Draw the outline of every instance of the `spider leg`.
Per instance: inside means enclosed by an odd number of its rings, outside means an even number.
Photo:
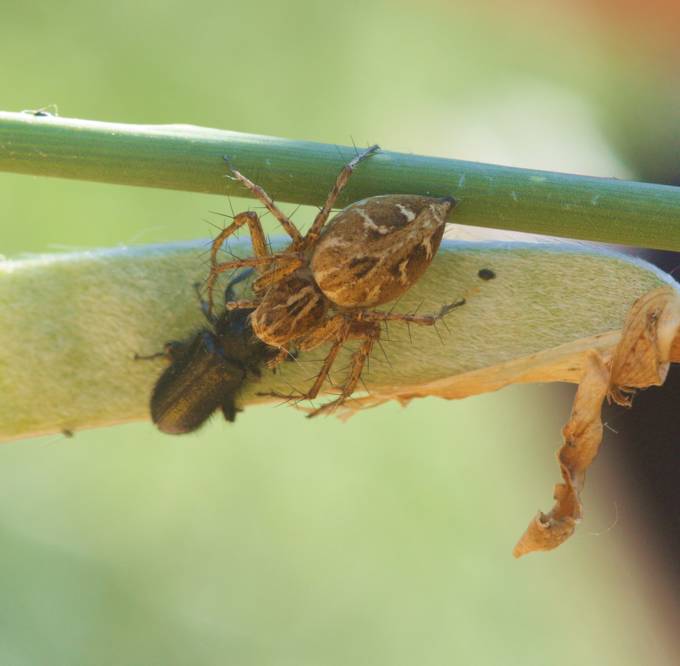
[[[274,392],[260,394],[289,400],[294,398],[299,401],[308,400],[312,400],[316,397],[327,378],[330,370],[340,350],[346,339],[339,339],[332,346],[312,386],[306,392],[299,395],[291,395]]]
[[[328,377],[330,370],[336,359],[338,354],[347,338],[343,336],[334,343],[326,357],[322,366],[314,382],[303,398],[312,401],[318,394],[321,388]]]
[[[206,283],[208,298],[205,310],[206,316],[209,320],[213,318],[213,289],[219,273],[229,269],[223,264],[219,264],[217,258],[218,253],[227,238],[233,234],[241,227],[246,224],[248,225],[255,257],[261,260],[270,256],[262,226],[257,214],[250,211],[237,214],[232,223],[224,229],[213,241],[211,245],[210,258],[211,267],[209,276]],[[260,272],[267,261],[260,261],[256,263],[241,263],[240,266],[252,266]],[[238,277],[231,281],[230,286],[240,281]],[[248,276],[244,275],[241,280]]]
[[[346,185],[355,167],[364,159],[379,150],[379,145],[374,145],[359,154],[343,167],[338,176],[323,206],[317,215],[306,235],[304,239],[304,248],[310,248],[317,240],[323,227],[326,222],[339,195]]]
[[[312,386],[305,393],[295,396],[274,392],[259,394],[286,399],[311,400],[316,397],[327,378],[331,368],[340,350],[350,335],[351,331],[351,322],[343,315],[339,314],[332,317],[310,334],[299,342],[298,347],[300,351],[307,351],[315,348],[327,341],[333,340],[333,344],[323,363]]]
[[[247,301],[240,301],[236,299],[235,285],[248,278],[254,269],[250,268],[247,270],[242,271],[229,281],[225,288],[224,301],[228,309],[236,309],[240,307],[244,308],[257,307],[257,303],[252,305]],[[201,283],[196,281],[193,285],[202,312],[208,323],[213,326],[217,325],[217,319],[210,309],[209,303],[203,297],[201,291]],[[229,305],[238,302],[239,305],[229,307]]]
[[[348,333],[344,329],[347,327],[348,321],[345,315],[338,314],[331,317],[298,342],[298,347],[300,351],[309,351],[314,349],[326,342],[344,337],[345,341]]]
[[[236,232],[244,223],[248,225],[253,247],[254,254],[259,257],[270,254],[267,249],[265,237],[260,220],[256,213],[249,211],[236,214],[232,223],[224,229],[221,232],[212,242],[210,256],[211,266],[215,266],[218,264],[217,255],[225,240]]]
[[[256,309],[261,302],[257,300],[241,299],[238,300],[231,300],[226,302],[225,306],[227,310],[250,309]]]
[[[303,265],[302,259],[292,259],[282,264],[278,264],[273,268],[265,272],[253,282],[252,288],[255,293],[261,292],[267,287],[281,280],[290,275]]]
[[[241,267],[253,267],[257,268],[281,260],[291,260],[294,262],[300,262],[300,257],[296,254],[280,253],[278,254],[259,256],[235,260],[212,265],[210,272],[206,281],[206,289],[208,296],[207,300],[208,304],[208,315],[212,316],[214,305],[213,293],[215,283],[222,272]]]
[[[361,377],[362,371],[375,343],[380,339],[380,325],[376,322],[364,322],[357,319],[350,319],[345,315],[340,314],[331,318],[299,345],[301,350],[308,350],[334,338],[333,343],[313,384],[305,393],[295,396],[274,392],[265,394],[288,400],[295,398],[299,401],[304,400],[312,400],[318,395],[324,383],[329,377],[330,371],[343,345],[351,338],[362,338],[363,342],[352,358],[349,375],[346,381],[341,387],[340,396],[310,413],[309,417],[334,410],[348,398],[354,392]]]
[[[351,396],[361,378],[361,374],[364,366],[372,350],[375,343],[379,338],[380,334],[380,327],[378,323],[368,324],[362,324],[359,322],[353,323],[348,329],[348,337],[359,337],[363,338],[363,342],[357,351],[353,354],[349,376],[341,389],[340,395],[334,400],[323,405],[309,414],[308,419],[325,412],[333,411]]]
[[[404,314],[388,312],[373,311],[369,310],[360,311],[356,316],[359,321],[376,322],[399,321],[427,326],[433,326],[436,322],[440,320],[452,310],[465,304],[465,299],[463,298],[455,302],[443,306],[438,313],[425,315],[409,314]]]
[[[245,176],[233,168],[229,167],[234,177],[238,180],[253,193],[256,198],[261,201],[268,210],[272,213],[292,239],[294,244],[299,244],[303,239],[300,233],[290,220],[275,204],[271,198],[262,188],[251,181]]]

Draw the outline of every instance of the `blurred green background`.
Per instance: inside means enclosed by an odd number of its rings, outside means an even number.
[[[585,495],[587,519],[571,542],[551,554],[513,560],[509,551],[539,506],[547,511],[558,474],[554,456],[570,406],[555,387],[517,387],[457,403],[425,399],[402,409],[393,404],[361,414],[344,424],[332,419],[309,421],[287,408],[252,408],[230,426],[216,420],[198,434],[174,439],[145,423],[16,443],[0,447],[0,664],[27,664],[606,664],[677,664],[675,599],[666,586],[652,535],[639,521],[632,492],[601,460],[594,465]],[[606,3],[556,3],[351,2],[121,2],[108,5],[66,1],[57,6],[4,2],[0,39],[3,82],[0,107],[13,111],[57,104],[60,115],[122,122],[184,123],[342,144],[377,142],[389,149],[573,172],[674,182],[680,141],[677,126],[676,43],[666,32],[676,10],[665,2],[650,5],[665,21]],[[4,255],[187,239],[211,235],[211,210],[228,210],[218,197],[0,174],[0,250]],[[294,219],[304,224],[310,212],[301,210]],[[609,432],[604,447],[617,444]]]

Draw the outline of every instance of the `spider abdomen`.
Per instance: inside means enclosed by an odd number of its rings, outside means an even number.
[[[392,301],[406,291],[420,278],[431,262],[439,247],[443,234],[447,215],[455,203],[451,197],[437,198],[413,195],[383,195],[369,198],[352,204],[339,213],[331,220],[318,241],[311,258],[311,271],[320,289],[329,300],[342,307],[372,307]]]

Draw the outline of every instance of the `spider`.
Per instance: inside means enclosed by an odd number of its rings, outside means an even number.
[[[381,333],[381,322],[398,321],[430,326],[454,308],[464,303],[464,299],[442,307],[439,313],[427,315],[386,313],[372,309],[400,297],[420,278],[431,262],[440,245],[447,216],[456,203],[452,197],[434,197],[400,194],[375,196],[351,204],[328,221],[333,206],[356,166],[380,149],[374,145],[358,155],[343,167],[316,218],[304,237],[262,188],[229,165],[232,176],[250,190],[276,218],[292,241],[282,253],[269,251],[258,215],[250,211],[237,214],[229,225],[212,241],[210,273],[207,280],[208,308],[212,312],[213,288],[220,273],[244,266],[254,267],[260,276],[252,283],[255,299],[227,302],[227,309],[251,308],[251,327],[257,338],[280,351],[268,364],[271,368],[289,356],[292,347],[305,352],[326,343],[332,344],[314,382],[307,392],[297,397],[273,392],[266,395],[287,399],[312,400],[318,395],[342,346],[350,339],[360,339],[360,346],[353,355],[349,372],[337,398],[312,411],[309,416],[335,409],[353,393],[360,379],[363,367]],[[244,225],[248,225],[255,257],[219,263],[216,256],[227,238]]]

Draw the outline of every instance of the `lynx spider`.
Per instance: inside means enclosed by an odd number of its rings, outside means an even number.
[[[343,167],[317,216],[304,237],[263,189],[230,166],[232,176],[250,190],[276,218],[292,241],[283,252],[272,252],[268,248],[258,215],[250,211],[237,214],[231,223],[214,239],[211,249],[211,270],[207,280],[208,306],[212,312],[214,285],[220,273],[244,266],[253,266],[260,275],[253,283],[254,299],[227,302],[228,309],[253,308],[251,323],[254,334],[268,345],[279,348],[279,354],[268,364],[272,367],[286,358],[293,346],[303,352],[331,342],[331,347],[314,382],[307,392],[299,396],[271,393],[267,395],[288,399],[312,400],[318,395],[343,344],[351,338],[362,341],[352,358],[349,374],[336,399],[311,412],[310,416],[336,408],[354,392],[366,361],[380,335],[380,322],[399,321],[430,326],[465,300],[442,307],[439,313],[428,315],[386,313],[370,309],[395,299],[408,290],[423,274],[439,248],[447,215],[456,203],[452,197],[437,198],[413,195],[387,195],[371,197],[354,203],[338,213],[326,224],[336,200],[356,166],[380,148],[374,145],[358,155]],[[255,257],[219,263],[216,256],[226,239],[244,225],[248,225]]]

